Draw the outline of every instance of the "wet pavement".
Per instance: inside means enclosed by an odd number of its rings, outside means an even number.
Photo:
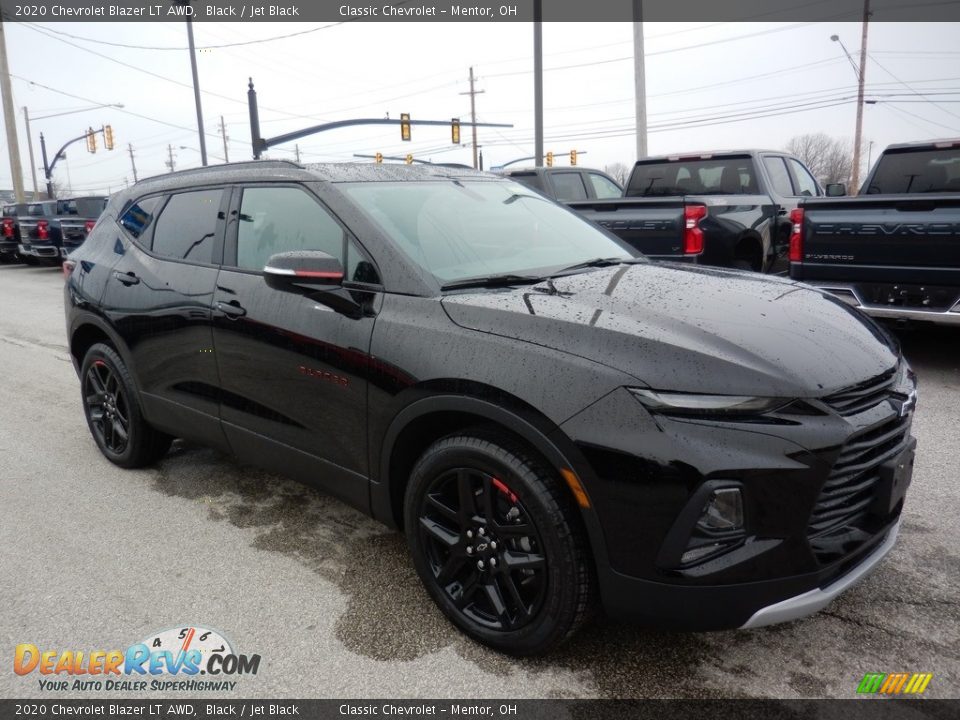
[[[0,265],[0,364],[4,369],[0,424],[0,594],[0,697],[53,697],[40,689],[38,672],[20,678],[10,670],[14,645],[25,642],[58,651],[122,649],[160,630],[196,625],[215,629],[231,640],[237,652],[262,656],[258,674],[234,677],[235,690],[211,692],[209,697],[606,697],[851,697],[865,672],[933,672],[930,697],[960,697],[960,525],[955,518],[960,502],[960,331],[932,330],[898,332],[922,384],[914,430],[920,446],[901,533],[895,549],[874,574],[814,618],[761,630],[703,634],[668,633],[599,620],[548,657],[518,660],[499,655],[466,639],[449,625],[421,588],[406,554],[405,538],[316,490],[239,463],[214,451],[179,442],[156,468],[125,472],[104,461],[88,434],[80,407],[79,386],[65,347],[60,272],[55,269]],[[158,697],[172,694],[102,692],[95,696]],[[87,697],[79,689],[55,697]]]

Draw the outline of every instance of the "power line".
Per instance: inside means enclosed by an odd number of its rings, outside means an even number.
[[[882,70],[904,87],[908,89],[913,94],[922,97],[918,92],[904,81],[903,81],[875,59],[871,54],[870,56],[871,60]],[[926,99],[926,101],[950,115],[956,118],[960,119],[960,116],[938,105],[933,100]]]

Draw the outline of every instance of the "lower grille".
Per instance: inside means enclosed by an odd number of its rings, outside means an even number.
[[[875,428],[863,432],[850,438],[839,455],[813,509],[808,528],[808,536],[812,538],[843,528],[862,528],[873,503],[875,486],[879,480],[881,465],[894,457],[904,449],[911,421],[909,417],[895,418]]]

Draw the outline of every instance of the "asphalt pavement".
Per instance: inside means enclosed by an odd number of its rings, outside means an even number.
[[[865,672],[928,672],[934,675],[926,696],[960,698],[960,329],[903,331],[898,333],[920,380],[920,399],[913,428],[920,444],[900,537],[894,550],[873,574],[812,619],[750,631],[684,635],[598,621],[552,655],[535,659],[514,660],[478,646],[452,628],[422,590],[408,560],[403,537],[316,490],[235,462],[219,453],[178,442],[158,467],[130,472],[112,466],[97,451],[84,423],[78,381],[66,350],[61,275],[58,269],[3,265],[0,274],[0,698],[91,697],[86,691],[41,691],[37,671],[22,677],[12,671],[14,646],[30,642],[42,650],[119,650],[165,629],[192,626],[216,629],[231,641],[236,652],[262,656],[257,675],[233,676],[237,686],[210,697],[544,698],[735,697],[791,698],[852,697]],[[95,697],[177,697],[150,692],[96,692]]]

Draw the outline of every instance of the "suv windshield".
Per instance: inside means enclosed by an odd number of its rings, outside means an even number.
[[[517,182],[457,181],[381,183],[355,183],[340,185],[346,195],[417,263],[444,284],[475,277],[511,274],[531,276],[542,275],[597,258],[633,259],[637,255],[600,229]]]

